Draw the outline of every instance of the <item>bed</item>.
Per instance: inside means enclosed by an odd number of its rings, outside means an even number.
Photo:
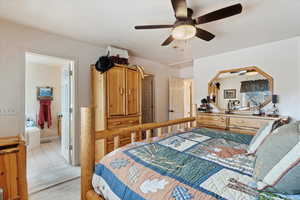
[[[206,200],[221,199],[235,200],[268,199],[286,199],[278,195],[255,190],[255,182],[252,177],[254,157],[246,154],[246,149],[252,138],[251,135],[240,134],[204,128],[199,129],[195,128],[195,118],[193,117],[161,123],[146,124],[110,131],[93,132],[92,109],[82,108],[82,140],[82,155],[81,200],[113,200],[126,199],[130,200],[155,199],[185,200],[200,199]],[[132,134],[132,143],[120,148],[120,137],[125,134]],[[146,131],[146,140],[138,141],[138,134],[142,131]],[[114,150],[108,153],[108,140],[113,138]],[[152,137],[152,129],[157,129],[157,137]],[[162,134],[164,126],[167,130],[167,134]]]

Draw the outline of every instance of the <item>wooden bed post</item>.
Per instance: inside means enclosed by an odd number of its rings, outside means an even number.
[[[95,160],[95,141],[94,114],[93,116],[94,109],[84,107],[86,108],[81,108],[81,200],[86,200],[86,195],[88,191],[93,189],[92,184],[92,178],[94,170]]]

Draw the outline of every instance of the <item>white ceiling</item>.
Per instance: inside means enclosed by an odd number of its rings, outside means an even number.
[[[206,42],[199,39],[193,39],[187,44],[175,44],[181,48],[175,49],[171,47],[161,47],[160,45],[168,36],[171,31],[167,29],[139,31],[134,30],[134,25],[153,24],[172,24],[174,21],[173,12],[170,0],[62,0],[22,0],[0,0],[0,17],[14,21],[18,23],[31,26],[46,31],[103,46],[112,45],[128,49],[130,50],[131,54],[156,61],[166,64],[172,64],[176,67],[178,63],[189,63],[192,59],[216,54],[224,52],[248,47],[300,35],[300,1],[298,0],[221,0],[188,0],[189,7],[193,8],[196,16],[236,3],[242,3],[245,11],[240,15],[216,22],[199,26],[215,34],[216,38],[210,42]]]

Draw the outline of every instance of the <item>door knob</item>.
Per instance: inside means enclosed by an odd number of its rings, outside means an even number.
[[[174,110],[169,110],[169,112],[174,112]]]

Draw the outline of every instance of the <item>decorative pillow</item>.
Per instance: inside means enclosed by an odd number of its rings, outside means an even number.
[[[248,151],[247,149],[248,154],[254,154],[266,138],[270,135],[272,131],[274,126],[278,120],[276,121],[272,121],[266,124],[258,130],[258,131],[251,141],[250,145],[248,147]]]
[[[254,172],[254,177],[258,182],[258,190],[265,190],[287,194],[300,194],[300,121],[298,121],[293,123],[283,126],[272,132],[268,137],[268,139],[263,142],[259,148],[256,153],[256,160]]]

